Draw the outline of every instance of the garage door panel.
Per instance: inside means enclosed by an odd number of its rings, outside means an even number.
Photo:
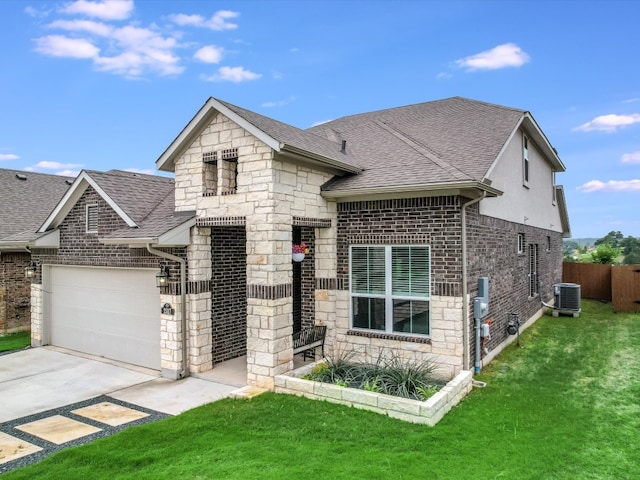
[[[52,344],[92,354],[156,369],[160,369],[160,329],[159,294],[155,284],[155,270],[65,267],[53,266],[50,273],[50,327]]]

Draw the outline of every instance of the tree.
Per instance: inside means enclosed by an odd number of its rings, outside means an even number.
[[[622,252],[624,255],[624,259],[623,263],[629,265],[640,264],[640,239],[630,236],[625,237],[621,242]]]
[[[595,251],[591,253],[591,256],[593,263],[604,264],[612,264],[616,263],[616,258],[620,255],[622,250],[620,248],[616,248],[611,245],[607,243],[600,243]]]
[[[594,243],[595,246],[598,246],[602,244],[608,244],[614,248],[620,248],[622,242],[625,236],[619,231],[610,231],[606,236],[596,240]]]

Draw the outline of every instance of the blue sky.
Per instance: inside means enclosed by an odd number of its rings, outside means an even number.
[[[573,237],[601,237],[613,229],[640,238],[640,1],[348,1],[225,1],[79,0],[59,1],[1,0],[0,9],[0,167],[71,175],[81,169],[107,170],[113,168],[153,172],[155,161],[210,95],[302,128],[350,114],[458,96],[530,110],[568,169],[556,178],[565,188]]]

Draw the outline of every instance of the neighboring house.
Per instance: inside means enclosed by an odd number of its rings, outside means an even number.
[[[5,169],[0,169],[0,333],[29,330],[31,321],[30,314],[30,281],[25,278],[25,268],[30,265],[31,257],[29,249],[38,236],[36,232],[46,217],[50,213],[69,186],[72,179],[67,177]]]
[[[83,172],[40,229],[45,238],[60,236],[57,249],[33,250],[43,274],[32,286],[34,343],[55,344],[155,368],[171,379],[207,370],[228,359],[246,355],[248,383],[271,388],[275,376],[293,368],[292,333],[306,325],[327,324],[327,351],[332,355],[350,351],[374,358],[387,348],[406,360],[436,360],[443,378],[474,366],[473,302],[479,277],[489,276],[491,336],[483,341],[482,358],[488,360],[505,346],[509,319],[534,320],[542,313],[542,302],[553,300],[552,284],[561,281],[562,237],[570,232],[562,187],[555,185],[555,174],[565,167],[530,113],[457,97],[346,117],[304,131],[211,97],[156,162],[158,170],[175,173],[175,186],[167,179],[115,172]],[[169,286],[153,290],[160,261],[170,268]],[[291,245],[304,241],[311,251],[301,263],[292,262]],[[85,330],[81,324],[88,318],[98,318]],[[128,353],[144,351],[144,360]]]

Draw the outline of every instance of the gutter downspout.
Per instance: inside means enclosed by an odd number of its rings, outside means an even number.
[[[462,286],[463,308],[463,370],[470,370],[469,339],[469,331],[468,327],[469,311],[469,307],[467,297],[468,293],[467,282],[467,243],[466,220],[466,208],[471,205],[478,203],[487,196],[487,192],[483,191],[481,196],[461,205],[461,217],[462,253]]]
[[[189,376],[189,370],[187,365],[188,357],[187,347],[188,345],[187,339],[188,337],[186,315],[186,262],[184,259],[165,252],[155,249],[148,243],[146,245],[148,253],[170,260],[175,261],[180,263],[180,274],[181,296],[181,316],[182,344],[182,370],[179,374],[179,378],[184,378]]]

